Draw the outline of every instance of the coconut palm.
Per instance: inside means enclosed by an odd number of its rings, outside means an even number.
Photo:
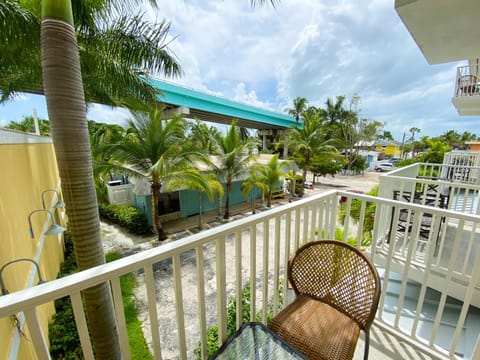
[[[279,163],[279,154],[274,154],[267,164],[261,164],[257,163],[251,166],[259,173],[259,180],[264,184],[261,188],[267,200],[267,207],[271,207],[272,197],[272,190],[279,187],[278,186],[281,180],[285,175],[283,169],[288,166],[289,166],[289,162]]]
[[[254,144],[254,140],[251,139],[243,140],[241,134],[240,128],[236,124],[234,120],[224,136],[218,133],[215,137],[215,154],[218,158],[217,172],[220,177],[225,183],[226,189],[225,194],[226,198],[225,203],[225,208],[224,219],[228,219],[230,216],[230,197],[233,181],[240,178],[245,175],[253,156],[252,152]]]
[[[293,150],[293,158],[299,167],[302,169],[304,182],[306,181],[306,175],[311,166],[314,156],[318,156],[322,153],[337,153],[337,149],[332,145],[335,140],[325,140],[325,135],[323,132],[321,124],[321,116],[319,112],[312,115],[305,112],[304,121],[301,128],[297,127],[293,127],[288,130],[288,140],[287,144],[289,148]]]
[[[163,110],[155,107],[150,113],[138,112],[133,112],[133,118],[128,121],[127,135],[122,142],[116,145],[113,150],[114,165],[119,169],[134,177],[146,178],[151,182],[152,195],[153,221],[159,242],[167,238],[163,230],[159,217],[158,205],[161,191],[163,186],[168,192],[178,189],[183,185],[187,185],[195,182],[204,189],[208,189],[208,182],[193,166],[195,161],[207,161],[202,154],[186,143],[187,122],[179,116],[175,116],[170,120],[163,120]]]
[[[219,130],[214,126],[209,126],[204,122],[198,119],[195,119],[190,128],[190,133],[188,139],[196,146],[207,153],[213,153],[215,143],[213,138],[219,134]]]
[[[202,174],[202,178],[203,176],[208,187],[205,187],[205,183],[198,183],[197,181],[191,182],[182,181],[181,184],[185,186],[189,189],[197,191],[199,196],[199,208],[198,227],[201,231],[203,228],[203,223],[202,216],[203,218],[202,199],[204,193],[210,202],[211,200],[212,202],[215,192],[219,198],[223,197],[223,192],[224,192],[222,184],[217,180],[215,174],[210,173],[208,174]]]
[[[249,171],[249,177],[243,181],[241,187],[243,196],[248,196],[249,193],[253,191],[252,204],[252,214],[255,214],[256,188],[259,188],[262,193],[266,192],[266,187],[259,174],[258,170],[251,168]]]
[[[294,117],[298,125],[300,118],[303,118],[303,112],[307,111],[308,105],[308,101],[306,98],[302,97],[296,97],[293,101],[293,108],[288,109],[288,114]]]
[[[181,71],[179,64],[169,50],[166,38],[169,31],[169,24],[165,22],[150,23],[139,15],[134,15],[133,5],[141,2],[137,0],[124,0],[117,2],[105,0],[95,1],[73,1],[72,5],[74,18],[72,22],[75,27],[79,49],[83,84],[86,101],[138,109],[145,109],[152,104],[158,102],[158,91],[140,76],[152,73],[157,73],[171,77],[179,75]],[[0,31],[2,35],[0,42],[0,50],[2,54],[0,58],[0,80],[1,100],[5,101],[14,97],[17,92],[30,92],[43,94],[42,77],[40,61],[40,8],[35,1],[5,1],[0,4]]]

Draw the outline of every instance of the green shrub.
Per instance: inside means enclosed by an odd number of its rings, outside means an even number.
[[[55,305],[56,313],[53,317],[49,327],[50,352],[52,359],[69,360],[83,359],[82,351],[78,334],[76,327],[72,308],[70,298],[66,297],[55,301]],[[120,278],[120,282],[128,336],[132,359],[142,360],[145,359],[149,360],[153,359],[145,340],[142,330],[141,323],[138,319],[138,314],[133,299],[134,290],[137,284],[136,280],[133,274],[126,274]],[[65,232],[65,260],[62,265],[59,277],[68,275],[77,271],[77,268],[73,251],[73,245],[69,234]],[[105,257],[107,262],[121,258],[121,254],[113,252],[109,252]]]
[[[362,245],[367,246],[371,244],[372,240],[372,234],[374,225],[376,208],[376,204],[372,202],[367,202],[365,210],[365,214],[363,226],[363,230]],[[354,199],[351,202],[350,212],[350,216],[357,224],[360,219],[362,201]],[[345,224],[346,216],[346,203],[344,203],[340,206],[340,210],[338,216],[341,223],[343,226]],[[373,187],[370,191],[365,194],[373,196],[378,196],[378,185]],[[349,243],[356,244],[356,240],[349,240]]]
[[[113,222],[125,228],[129,231],[133,233],[138,235],[142,235],[146,234],[150,232],[150,227],[146,215],[139,210],[133,206],[129,205],[114,205],[110,204],[100,203],[99,206],[99,210],[100,216]]]
[[[236,296],[230,296],[228,300],[227,311],[227,336],[229,337],[233,335],[237,329],[236,328],[236,315],[237,311],[236,304]],[[242,324],[250,321],[251,301],[250,303],[251,295],[251,285],[250,281],[247,281],[242,290]],[[212,326],[207,329],[207,353],[208,357],[211,357],[219,347],[219,343],[218,326]],[[273,299],[271,298],[267,305],[267,323],[272,320],[274,315],[273,310]],[[279,288],[279,306],[283,305],[283,283],[280,281]],[[202,359],[201,353],[200,342],[198,347],[194,349],[194,353],[197,357],[197,359]],[[262,321],[262,311],[260,308],[255,315],[255,321],[260,322]]]
[[[52,318],[49,327],[50,353],[53,359],[75,360],[83,358],[78,334],[75,323],[71,302],[69,296],[55,301],[55,314]],[[61,266],[59,278],[69,275],[77,271],[77,266],[74,253],[73,242],[69,232],[64,232],[64,239],[65,248],[64,257],[64,261]]]

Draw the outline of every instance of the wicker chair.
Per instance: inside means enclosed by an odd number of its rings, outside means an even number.
[[[310,359],[352,359],[361,329],[366,333],[364,359],[368,359],[369,341],[369,331],[377,309],[381,285],[378,273],[371,261],[357,249],[340,241],[326,240],[308,243],[297,250],[289,263],[288,270],[289,280],[297,296],[295,300],[273,318],[268,327]]]

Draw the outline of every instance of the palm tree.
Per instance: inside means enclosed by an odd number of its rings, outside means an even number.
[[[263,194],[266,190],[265,185],[260,176],[258,171],[252,167],[249,171],[249,177],[243,181],[241,187],[243,196],[247,196],[251,192],[253,191],[252,204],[252,214],[255,214],[255,209],[256,193],[255,189],[258,187]]]
[[[345,117],[347,111],[344,106],[345,96],[337,96],[335,103],[332,99],[328,98],[325,104],[327,106],[323,109],[319,109],[321,124],[322,125],[326,126],[325,135],[327,139],[339,138],[342,137],[342,133],[340,124]]]
[[[11,121],[5,128],[26,132],[33,133],[35,132],[35,121],[33,116],[26,116],[20,121]],[[42,119],[38,119],[38,124],[41,136],[50,136],[50,125],[48,120]]]
[[[4,65],[12,67],[11,79],[17,76],[21,67],[27,69],[35,63],[35,56],[31,53],[26,52],[27,57],[20,57],[22,50],[3,52],[10,46],[15,49],[29,48],[37,51],[40,38],[42,76],[53,140],[66,209],[69,229],[72,235],[77,263],[80,270],[103,264],[105,260],[103,252],[97,203],[93,178],[93,170],[88,137],[85,97],[72,9],[72,2],[68,0],[42,0],[40,4],[42,17],[40,36],[24,36],[23,32],[34,34],[39,24],[31,13],[16,12],[18,2],[6,1],[0,3],[0,26],[2,53],[0,69],[5,69]],[[84,298],[90,333],[97,358],[106,359],[121,359],[119,339],[110,288],[107,282],[83,291]],[[16,78],[26,84],[35,84],[37,79],[32,71]],[[108,3],[76,1],[74,5],[85,6]],[[8,93],[19,91],[19,88],[8,89],[7,93],[2,90],[2,99],[8,98]],[[9,26],[22,30],[20,37],[15,31],[6,31]],[[121,54],[118,61],[129,55],[136,56],[129,51]],[[121,71],[116,73],[120,78],[132,80]],[[160,71],[168,73],[169,67],[160,66]],[[121,94],[117,94],[114,99],[121,99]],[[141,90],[141,87],[133,87],[134,91]],[[128,98],[124,98],[126,104],[131,102]],[[152,54],[156,60],[160,54]],[[92,23],[97,22],[86,16]],[[119,1],[114,3],[121,8]],[[170,74],[175,73],[172,66]],[[158,63],[162,64],[161,55]],[[105,83],[107,89],[112,87]]]
[[[293,101],[293,108],[288,109],[288,114],[294,117],[298,125],[299,120],[303,117],[303,113],[307,110],[308,105],[308,101],[306,98],[302,97],[298,96],[300,97],[296,97]]]
[[[328,98],[325,104],[327,108],[323,109],[319,109],[325,119],[328,125],[333,125],[338,124],[344,116],[344,112],[346,111],[344,106],[345,96],[337,96],[334,103],[332,99]]]
[[[204,122],[198,119],[194,119],[196,120],[191,124],[190,128],[189,141],[190,141],[198,147],[198,149],[204,150],[207,153],[213,153],[215,144],[214,139],[219,133],[219,129],[214,126],[209,126]]]
[[[409,129],[410,134],[411,132],[411,137],[410,139],[412,143],[415,141],[415,134],[420,132],[421,131],[420,129],[416,127],[413,127]]]
[[[88,124],[90,147],[93,162],[94,178],[98,202],[108,202],[108,196],[106,182],[113,179],[110,162],[113,145],[123,140],[125,133],[125,129],[119,125],[99,123],[89,120]]]
[[[377,140],[392,141],[394,141],[394,138],[391,132],[386,130],[382,130],[376,137]]]
[[[202,197],[204,193],[210,202],[211,200],[212,202],[215,192],[220,199],[223,195],[223,187],[221,183],[217,181],[215,174],[210,173],[208,174],[201,174],[205,181],[206,182],[200,183],[196,181],[191,181],[183,179],[178,182],[179,186],[187,187],[187,188],[198,192],[199,198],[199,209],[198,226],[199,230],[203,230],[202,211]],[[205,183],[207,185],[205,188]]]
[[[115,146],[113,153],[113,157],[118,168],[134,177],[146,178],[151,182],[152,195],[153,221],[159,242],[168,238],[163,230],[159,217],[158,205],[162,186],[168,191],[176,190],[183,185],[197,183],[199,187],[208,191],[208,182],[193,166],[196,160],[208,161],[202,154],[186,143],[187,122],[178,116],[174,116],[171,120],[163,120],[163,109],[154,108],[150,113],[134,112],[134,116],[128,123],[127,135],[123,141]]]
[[[275,154],[269,161],[266,165],[257,163],[251,166],[258,172],[260,182],[264,184],[261,188],[264,193],[267,200],[267,207],[271,207],[272,196],[271,195],[273,190],[278,187],[279,184],[284,173],[282,169],[289,165],[288,161],[280,164],[278,159],[279,155]]]
[[[321,117],[320,113],[316,113],[312,115],[305,113],[305,116],[302,128],[293,127],[288,130],[288,147],[293,149],[293,158],[298,165],[303,171],[303,180],[306,181],[306,175],[312,164],[312,160],[314,156],[318,156],[322,153],[337,153],[337,149],[332,144],[334,140],[325,140],[325,135],[323,132],[320,121]]]
[[[71,3],[74,17],[72,21],[79,45],[80,58],[85,97],[87,102],[95,102],[115,106],[122,106],[135,109],[147,109],[152,104],[158,103],[158,91],[141,76],[151,73],[157,73],[172,77],[182,74],[180,66],[168,48],[167,36],[170,26],[167,22],[149,23],[139,15],[134,15],[133,5],[142,2],[138,0],[124,0],[117,2],[105,0],[96,1],[75,1]],[[5,1],[0,4],[0,31],[3,35],[0,41],[0,50],[2,54],[0,58],[0,82],[1,102],[10,99],[18,92],[44,93],[40,61],[40,9],[34,1]]]
[[[416,156],[415,155],[415,134],[420,132],[421,131],[420,129],[416,127],[413,127],[409,129],[409,131],[411,134],[411,138],[410,138],[412,145],[412,157]]]
[[[43,17],[41,25],[41,56],[43,75],[43,85],[45,92],[51,130],[66,209],[68,220],[68,227],[73,239],[78,269],[82,270],[105,263],[102,244],[96,194],[93,179],[93,170],[89,142],[83,86],[70,1],[45,0],[41,2]],[[120,359],[121,355],[110,287],[107,282],[88,289],[83,292],[90,331],[96,356],[103,359]]]
[[[290,169],[285,175],[285,180],[286,178],[289,182],[289,202],[292,202],[293,197],[295,196],[296,188],[296,180],[298,179],[299,175],[297,175],[294,169]]]
[[[246,173],[246,169],[248,168],[253,157],[252,151],[254,144],[252,139],[242,140],[240,129],[234,120],[224,136],[218,133],[215,137],[215,153],[218,157],[219,164],[217,168],[218,175],[222,178],[225,183],[226,189],[225,194],[226,198],[225,203],[225,208],[224,219],[228,219],[230,216],[230,197],[233,181],[238,179]]]

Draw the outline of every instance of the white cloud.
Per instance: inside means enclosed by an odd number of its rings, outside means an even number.
[[[127,109],[109,107],[97,104],[88,104],[87,119],[93,119],[97,122],[103,123],[116,124],[122,125],[126,124],[126,119],[131,118],[131,114]]]
[[[258,100],[256,93],[252,90],[247,93],[246,89],[245,88],[245,83],[241,82],[243,83],[239,83],[235,89],[235,95],[233,99],[234,100],[240,102],[245,103],[261,108],[270,109],[269,105],[266,103]]]
[[[166,19],[171,22],[170,39],[174,39],[170,45],[184,69],[184,76],[173,81],[195,89],[279,111],[291,106],[292,100],[298,96],[306,97],[312,105],[323,106],[327,98],[334,98],[338,95],[350,96],[357,94],[362,98],[360,115],[386,122],[386,130],[392,131],[397,138],[401,136],[404,128],[419,124],[424,135],[437,135],[450,129],[477,133],[479,117],[460,118],[451,104],[457,64],[429,65],[397,15],[392,0],[282,0],[274,10],[271,6],[258,6],[252,10],[250,1],[224,0],[163,0],[156,11],[145,5],[145,15],[152,20]],[[94,108],[89,111],[89,118],[98,117],[97,121],[114,122],[122,120],[124,114]]]

